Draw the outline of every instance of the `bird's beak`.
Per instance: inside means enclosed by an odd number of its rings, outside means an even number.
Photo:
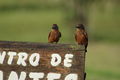
[[[79,28],[77,26],[74,28]]]
[[[52,29],[55,29],[55,27],[52,27]]]

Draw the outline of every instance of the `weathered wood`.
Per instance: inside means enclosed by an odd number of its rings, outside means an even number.
[[[18,53],[20,52],[24,52],[28,53],[29,57],[33,54],[31,53],[39,53],[40,55],[40,61],[39,65],[35,67],[36,66],[31,66],[31,64],[30,64],[28,59],[26,60],[27,64],[27,66],[22,66],[17,64],[18,56],[15,56],[12,64],[10,65],[7,64],[8,58],[9,58],[8,54],[5,58],[5,62],[4,60],[3,64],[0,64],[0,70],[3,71],[4,77],[4,79],[2,80],[8,80],[8,78],[10,74],[11,71],[13,71],[17,72],[18,75],[20,75],[20,72],[23,71],[27,73],[27,76],[25,80],[34,80],[32,79],[28,76],[30,72],[44,72],[45,74],[44,78],[40,80],[47,80],[47,78],[46,77],[49,72],[58,73],[62,74],[61,75],[61,78],[57,80],[64,80],[65,76],[71,73],[75,73],[78,74],[78,80],[84,80],[83,77],[84,79],[85,63],[85,51],[84,46],[79,45],[78,47],[78,45],[62,44],[52,44],[38,43],[22,42],[18,42],[4,41],[0,41],[0,53],[2,53],[4,51],[8,52],[10,51],[14,52],[13,51]],[[54,53],[58,53],[62,58],[62,61],[60,65],[56,66],[55,67],[50,64],[51,59],[51,55]],[[65,67],[63,62],[64,62],[65,54],[72,54],[74,55],[72,63],[72,66],[70,67]]]

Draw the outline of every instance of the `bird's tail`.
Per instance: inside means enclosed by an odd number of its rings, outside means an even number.
[[[85,52],[87,52],[87,45],[85,45]]]

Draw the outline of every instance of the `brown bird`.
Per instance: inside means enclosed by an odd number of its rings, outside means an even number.
[[[85,47],[85,51],[87,52],[88,41],[88,37],[87,32],[86,32],[83,24],[79,24],[76,26],[75,39],[79,46],[80,45],[84,45]]]
[[[61,32],[60,32],[57,24],[53,24],[51,31],[48,36],[48,42],[51,43],[55,43],[53,42],[57,43],[59,40],[61,36]]]

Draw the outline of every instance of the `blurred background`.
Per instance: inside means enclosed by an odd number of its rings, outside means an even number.
[[[0,0],[0,40],[11,41],[19,41],[38,42],[47,43],[47,37],[53,23],[55,23],[59,25],[60,30],[62,34],[62,37],[59,43],[66,43],[75,44],[74,36],[74,32],[75,30],[74,26],[79,23],[83,23],[86,27],[86,29],[89,35],[89,40],[88,53],[86,57],[86,64],[87,80],[120,80],[120,58],[119,60],[120,52],[120,0]]]

